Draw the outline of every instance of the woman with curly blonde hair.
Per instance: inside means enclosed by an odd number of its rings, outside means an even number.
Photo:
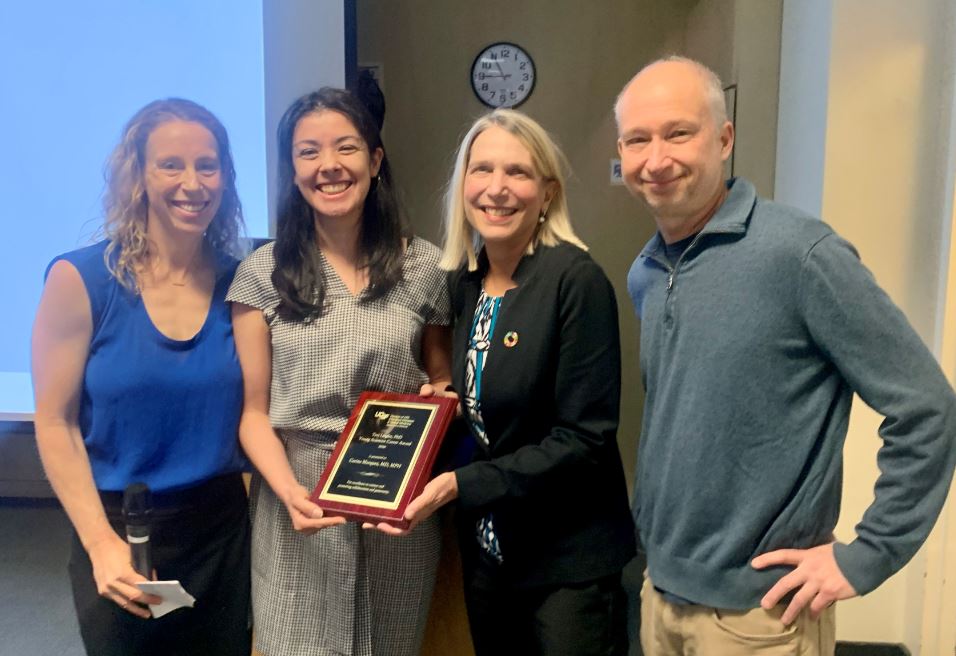
[[[209,249],[228,255],[238,255],[237,240],[243,225],[241,207],[235,183],[236,173],[225,128],[209,111],[190,101],[179,99],[168,99],[150,103],[134,116],[124,130],[121,141],[113,151],[107,164],[107,186],[104,201],[105,217],[103,231],[109,243],[106,250],[109,255],[107,265],[120,282],[132,289],[136,288],[135,269],[145,263],[148,258],[147,222],[149,210],[148,198],[142,169],[148,137],[159,124],[173,120],[192,121],[206,128],[220,146],[220,174],[224,182],[219,208],[205,231],[204,240]]]
[[[242,220],[228,138],[224,127],[208,110],[188,100],[172,99],[150,102],[128,122],[107,166],[105,241],[58,256],[49,268],[33,331],[33,367],[36,435],[45,470],[75,529],[69,569],[82,638],[89,654],[246,654],[250,653],[249,608],[249,534],[246,498],[240,472],[247,464],[238,447],[237,431],[242,402],[242,383],[225,296],[237,265],[233,255]],[[124,490],[134,482],[145,483],[152,492],[152,572],[136,572],[124,534],[122,499]],[[195,608],[178,610],[151,620],[151,606],[161,600],[136,586],[149,578],[176,579],[197,599]]]

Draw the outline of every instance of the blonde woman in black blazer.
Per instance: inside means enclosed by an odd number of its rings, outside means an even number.
[[[617,438],[620,382],[620,356],[616,304],[611,284],[570,228],[559,151],[544,129],[520,112],[499,109],[477,120],[463,139],[448,189],[442,266],[449,270],[453,311],[453,380],[474,444],[473,462],[436,477],[408,508],[407,517],[417,523],[448,502],[457,502],[468,612],[476,654],[626,654],[626,599],[620,581],[621,570],[636,550]],[[423,394],[453,393],[424,386]]]

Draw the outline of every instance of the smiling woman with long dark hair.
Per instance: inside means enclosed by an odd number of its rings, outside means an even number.
[[[253,600],[257,648],[269,656],[305,654],[418,654],[441,548],[437,521],[426,522],[405,539],[397,539],[325,516],[308,498],[360,393],[367,389],[414,393],[427,381],[443,387],[449,382],[448,297],[443,273],[438,268],[439,249],[409,233],[400,213],[377,123],[359,101],[347,91],[325,88],[294,101],[281,120],[278,133],[280,198],[276,241],[259,249],[243,262],[227,298],[232,301],[236,340],[245,382],[245,402],[240,430],[241,442],[259,472],[253,479]]]

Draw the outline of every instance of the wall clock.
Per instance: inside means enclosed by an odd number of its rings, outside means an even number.
[[[535,65],[530,55],[521,47],[509,42],[498,42],[484,48],[475,58],[471,70],[471,82],[473,90],[480,101],[486,105],[494,108],[501,107],[510,108],[518,106],[530,96],[535,84]]]

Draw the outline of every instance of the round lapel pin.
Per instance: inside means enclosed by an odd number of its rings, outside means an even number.
[[[514,331],[508,331],[503,338],[503,342],[506,348],[511,348],[517,345],[519,338],[518,333]]]

